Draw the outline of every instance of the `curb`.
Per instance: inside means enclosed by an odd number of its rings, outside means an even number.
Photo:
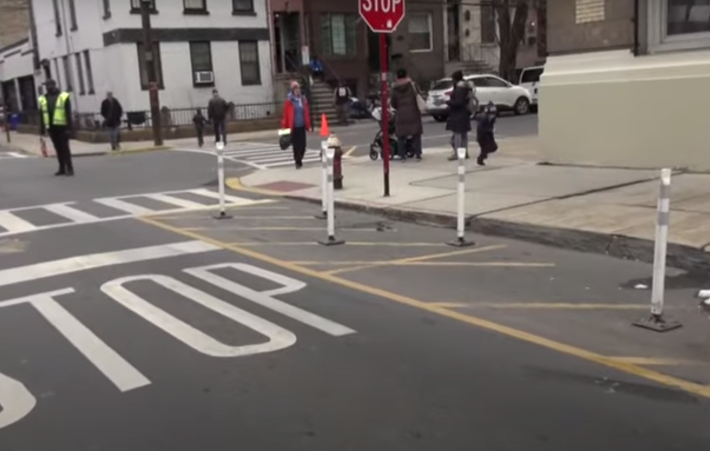
[[[465,222],[468,231],[485,235],[503,237],[575,251],[605,255],[623,259],[639,261],[652,264],[654,259],[654,241],[620,235],[610,235],[592,232],[537,225],[469,216]],[[336,206],[348,210],[378,215],[391,220],[450,228],[456,228],[456,215],[450,214],[361,204],[336,200]],[[677,244],[669,243],[667,250],[667,265],[693,273],[710,272],[710,253],[698,248]],[[320,200],[296,195],[279,194],[282,198],[320,204]]]

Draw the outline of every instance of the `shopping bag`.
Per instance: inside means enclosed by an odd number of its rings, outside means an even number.
[[[282,150],[284,150],[288,149],[291,145],[291,130],[287,128],[288,129],[283,129],[279,130],[278,134],[279,136],[279,145]]]

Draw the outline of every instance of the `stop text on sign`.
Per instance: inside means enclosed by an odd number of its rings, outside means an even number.
[[[392,33],[403,19],[405,14],[405,0],[359,0],[359,11],[360,15],[374,33]]]

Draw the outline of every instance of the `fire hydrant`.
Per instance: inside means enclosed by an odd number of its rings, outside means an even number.
[[[343,157],[342,145],[340,141],[336,136],[331,134],[328,139],[327,142],[328,147],[335,149],[333,160],[333,185],[335,190],[339,190],[343,189],[343,177],[344,179],[342,168],[342,155]]]

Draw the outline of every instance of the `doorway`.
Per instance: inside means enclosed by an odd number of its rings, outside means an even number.
[[[276,69],[276,73],[290,73],[297,72],[301,66],[300,17],[299,12],[280,12],[274,14],[273,22],[275,43],[274,41],[274,50]]]

